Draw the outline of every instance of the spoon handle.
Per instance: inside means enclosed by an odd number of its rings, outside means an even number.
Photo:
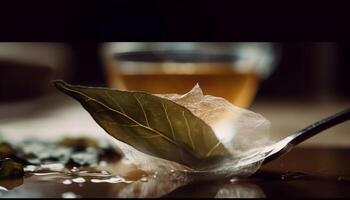
[[[340,112],[334,114],[328,117],[314,123],[300,130],[295,133],[295,138],[289,143],[294,146],[321,132],[338,124],[348,120],[350,119],[350,107]]]
[[[313,136],[327,129],[350,119],[350,108],[348,108],[340,112],[334,114],[330,116],[312,124],[298,131],[292,135],[284,139],[290,140],[288,142],[283,144],[284,140],[279,141],[284,145],[284,147],[272,152],[264,159],[263,164],[265,164],[288,152],[295,146]],[[287,139],[292,136],[292,139]]]

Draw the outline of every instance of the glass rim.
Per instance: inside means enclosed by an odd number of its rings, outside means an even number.
[[[196,60],[199,62],[218,62],[221,58],[221,62],[230,62],[234,64],[236,68],[241,70],[246,67],[248,67],[256,72],[260,77],[265,78],[273,71],[279,58],[279,49],[277,43],[259,42],[107,42],[101,44],[101,52],[103,57],[112,62],[126,61],[128,56],[138,54],[139,56],[143,54],[143,58],[138,61],[147,61],[151,62],[155,60],[159,62],[190,63],[197,63]]]

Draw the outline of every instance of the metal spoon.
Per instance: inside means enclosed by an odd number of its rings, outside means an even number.
[[[269,145],[259,148],[254,149],[251,151],[247,152],[239,158],[227,161],[227,163],[221,164],[215,168],[208,170],[208,169],[197,171],[192,172],[188,173],[196,180],[216,180],[219,178],[224,178],[237,177],[241,176],[243,177],[251,174],[251,171],[244,172],[245,170],[241,171],[240,169],[248,168],[258,166],[265,164],[290,151],[294,147],[300,143],[317,134],[327,129],[350,119],[350,108],[349,108],[332,115],[319,121],[312,124],[279,141]],[[227,170],[227,166],[231,166],[234,165],[234,169],[236,169],[239,171],[231,170]]]
[[[294,147],[300,143],[321,132],[336,125],[341,123],[350,119],[350,107],[344,110],[314,123],[300,130],[289,136],[274,144],[269,148],[266,149],[263,164],[265,164],[290,151]]]

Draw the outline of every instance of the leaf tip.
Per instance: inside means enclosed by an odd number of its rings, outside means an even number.
[[[56,88],[57,89],[63,91],[66,89],[64,88],[69,86],[70,85],[65,82],[66,81],[60,80],[51,80],[51,84],[52,82],[53,84]]]

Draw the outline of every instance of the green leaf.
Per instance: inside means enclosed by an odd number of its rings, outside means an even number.
[[[180,163],[195,169],[204,168],[218,161],[229,153],[217,138],[211,127],[186,108],[170,100],[146,93],[142,92],[121,91],[104,88],[78,86],[74,86],[61,81],[54,81],[54,85],[61,91],[79,101],[83,107],[87,110],[96,122],[109,134],[115,138],[132,146],[138,150],[147,154]]]

